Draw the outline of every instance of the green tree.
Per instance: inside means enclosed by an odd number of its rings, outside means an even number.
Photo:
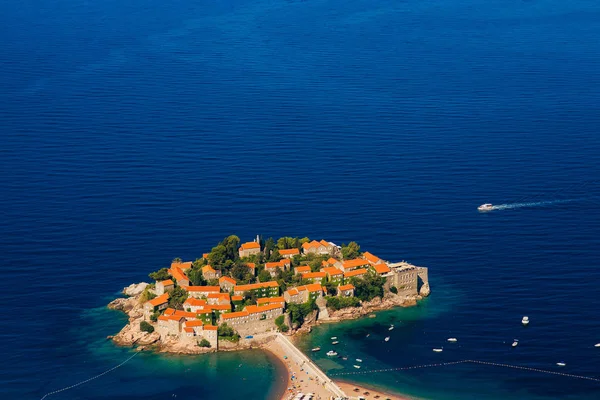
[[[355,297],[327,297],[326,300],[327,307],[333,310],[337,310],[349,307],[358,307],[360,304],[360,300]]]
[[[168,268],[161,268],[160,270],[153,272],[149,274],[150,279],[157,281],[163,281],[171,278],[171,277],[168,272]]]
[[[203,338],[198,344],[198,346],[206,348],[210,348],[211,346],[210,342],[207,339]]]
[[[361,253],[360,252],[360,247],[356,242],[352,241],[347,244],[348,245],[342,244],[342,250],[341,248],[342,255],[345,260],[354,259],[359,257]]]
[[[160,311],[156,310],[158,311],[154,311],[150,316],[150,320],[153,322],[157,322],[157,320],[160,315]]]
[[[268,260],[270,260],[272,251],[276,249],[276,244],[273,238],[272,239],[271,237],[267,239],[264,246],[264,250],[265,258]]]
[[[237,235],[230,235],[221,242],[220,245],[224,246],[226,250],[226,259],[233,262],[239,259],[239,255],[240,239]]]
[[[257,298],[255,291],[247,291],[243,293],[244,299],[246,301],[250,303],[251,304],[256,304]]]
[[[156,294],[150,291],[150,289],[147,285],[144,289],[144,290],[140,296],[139,301],[140,304],[142,304],[146,302],[155,298],[156,296]]]
[[[208,255],[208,260],[209,264],[216,268],[220,269],[222,265],[224,265],[227,259],[228,259],[227,254],[228,249],[222,244],[220,244],[214,247],[213,247],[211,251]]]
[[[302,238],[298,241],[300,242],[300,246],[305,243],[311,242],[309,241],[311,240],[307,237],[303,237],[305,238]]]
[[[245,264],[243,263],[239,263],[234,266],[233,267],[230,272],[232,278],[236,279],[238,281],[245,282],[249,280],[251,276],[250,268]]]
[[[263,270],[260,271],[258,275],[258,280],[261,282],[266,282],[271,280],[272,278],[269,272],[263,269]]]
[[[187,298],[187,292],[183,289],[181,287],[177,286],[170,292],[170,296],[168,302],[169,307],[176,309],[183,310],[183,304]]]
[[[355,296],[362,301],[369,301],[376,297],[383,297],[383,286],[385,282],[385,278],[378,275],[372,274],[366,274],[361,278],[355,277],[351,278],[351,282],[355,287]]]
[[[202,267],[208,264],[208,261],[204,258],[198,258],[192,263],[192,267],[196,267],[197,268]]]
[[[285,324],[281,324],[283,325],[279,326],[279,330],[284,333],[289,331],[289,327]]]
[[[337,286],[333,283],[329,281],[322,285],[326,288],[327,292],[330,296],[335,296],[337,293]]]
[[[283,258],[280,254],[278,249],[273,249],[275,250],[272,250],[270,255],[268,258],[270,262],[275,262],[279,261]]]
[[[395,294],[399,293],[398,292],[398,290],[395,286],[391,286],[390,288],[390,292],[394,293]]]
[[[146,321],[141,321],[140,324],[140,330],[144,332],[151,333],[155,332],[154,331],[154,327],[151,324]]]
[[[188,271],[187,275],[193,286],[204,286],[206,285],[206,281],[203,276],[201,266],[194,266]]]
[[[284,315],[280,315],[280,316],[276,318],[274,322],[275,322],[276,326],[280,327],[280,326],[284,324]]]
[[[181,263],[182,261],[182,259],[178,257],[175,258],[171,261],[174,263]]]

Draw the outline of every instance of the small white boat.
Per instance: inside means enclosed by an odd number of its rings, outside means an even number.
[[[332,345],[336,345],[340,342],[337,341],[334,341],[333,340]]]
[[[312,352],[316,352],[321,350],[321,348],[320,347],[316,347],[312,349]]]
[[[443,348],[434,348],[433,350],[434,352],[438,352],[438,353],[443,351]]]
[[[394,329],[394,325],[392,325],[387,329],[390,331]]]
[[[494,209],[494,206],[490,203],[487,203],[483,204],[478,207],[478,211],[490,211]]]
[[[336,356],[338,353],[332,350],[329,351],[325,354],[328,356]]]
[[[335,340],[338,338],[335,336],[330,338],[332,339],[330,340]]]
[[[522,324],[526,326],[527,325],[529,324],[529,318],[528,316],[524,316],[522,319]]]
[[[557,362],[556,365],[562,367],[566,366],[566,363],[562,362]]]
[[[457,342],[457,339],[455,338],[448,338],[447,341],[450,342]]]
[[[515,338],[512,344],[512,347],[517,347],[518,343],[518,340],[516,339]]]
[[[593,346],[598,348],[599,346],[600,348],[600,343],[598,343]]]
[[[384,341],[386,341],[386,342],[390,340],[390,337],[389,336],[385,338]]]
[[[343,360],[348,360],[348,358],[346,357],[342,357]]]
[[[358,359],[357,357],[356,361],[360,363],[362,363],[363,360],[362,359]]]
[[[354,365],[353,364],[354,368],[359,369],[362,367],[358,365]]]
[[[366,337],[369,337],[370,335],[371,334],[367,334]]]

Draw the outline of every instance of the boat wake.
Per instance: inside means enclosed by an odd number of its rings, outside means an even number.
[[[489,210],[506,210],[522,208],[544,206],[556,204],[574,202],[582,199],[568,199],[564,200],[557,200],[545,201],[531,202],[513,203],[494,205]]]

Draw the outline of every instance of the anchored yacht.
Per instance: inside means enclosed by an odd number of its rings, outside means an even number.
[[[478,211],[490,211],[494,209],[494,206],[490,203],[487,203],[483,204],[478,207]]]

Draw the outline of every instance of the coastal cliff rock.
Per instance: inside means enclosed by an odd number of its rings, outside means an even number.
[[[122,311],[127,313],[128,312],[134,308],[138,302],[139,301],[135,298],[117,298],[109,303],[108,306],[109,309],[118,310]]]
[[[141,319],[135,320],[131,321],[116,335],[112,339],[116,344],[124,346],[131,346],[135,344],[140,340],[150,335],[146,332],[142,332],[139,328]]]
[[[144,282],[140,282],[142,283],[135,284],[135,283],[128,286],[123,289],[123,294],[124,294],[131,297],[136,296],[142,293],[148,285],[148,283]]]
[[[383,299],[377,297],[368,302],[364,302],[358,307],[351,307],[329,312],[330,320],[336,321],[351,319],[355,319],[373,312],[389,309],[399,306],[406,307],[416,305],[417,300],[421,296],[408,296],[404,297],[388,294]]]
[[[424,283],[422,287],[420,289],[419,294],[424,297],[428,297],[431,292],[430,288],[429,283]]]

